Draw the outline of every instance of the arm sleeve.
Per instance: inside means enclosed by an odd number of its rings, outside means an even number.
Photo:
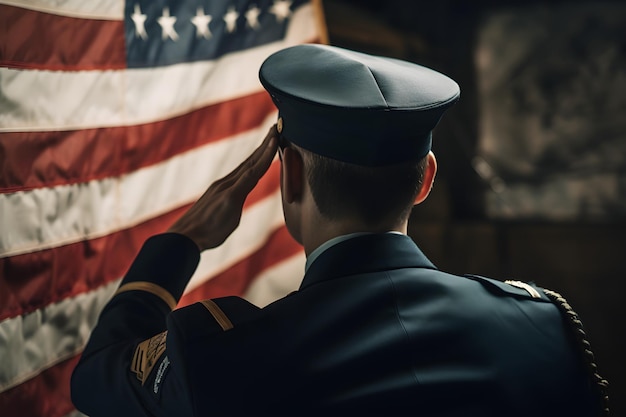
[[[166,319],[180,298],[199,261],[200,255],[195,243],[183,235],[169,233],[155,236],[147,240],[122,281],[117,292],[103,310],[71,379],[72,400],[78,409],[92,417],[102,416],[189,415],[185,381],[177,376],[175,367],[171,363],[166,341],[167,337]],[[163,382],[167,374],[167,385]]]

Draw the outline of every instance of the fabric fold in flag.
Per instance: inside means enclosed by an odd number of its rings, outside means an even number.
[[[164,231],[215,180],[229,172],[259,144],[276,118],[276,109],[258,81],[258,69],[265,58],[277,50],[300,43],[324,41],[320,1],[290,0],[168,0],[96,1],[0,0],[0,62],[0,357],[0,410],[8,415],[60,417],[75,413],[69,397],[69,375],[101,310],[147,237]],[[219,249],[205,253],[180,305],[227,294],[243,296],[262,306],[298,287],[304,268],[304,253],[284,227],[278,186],[279,166],[277,160],[246,202],[240,228]]]

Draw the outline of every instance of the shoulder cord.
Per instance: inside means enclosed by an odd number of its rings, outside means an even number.
[[[583,353],[583,359],[586,365],[592,380],[595,385],[600,397],[601,412],[600,415],[605,416],[609,416],[609,404],[608,389],[609,385],[608,381],[599,375],[593,351],[585,333],[582,322],[579,318],[577,314],[563,296],[556,292],[551,290],[543,289],[544,293],[550,298],[567,319],[568,322]]]

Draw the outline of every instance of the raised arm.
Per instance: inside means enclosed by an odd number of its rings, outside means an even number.
[[[220,246],[239,224],[245,199],[268,169],[277,150],[276,130],[273,126],[262,143],[247,159],[228,175],[212,184],[198,201],[164,234],[154,236],[147,240],[110,302],[106,305],[72,376],[71,384],[72,400],[79,410],[93,417],[101,416],[186,415],[191,414],[185,380],[176,369],[177,363],[167,351],[167,317],[176,306],[199,261],[201,251]],[[170,372],[166,384],[160,384],[166,372]]]

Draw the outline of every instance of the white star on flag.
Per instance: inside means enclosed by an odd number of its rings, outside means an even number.
[[[291,12],[290,8],[293,1],[287,0],[276,0],[270,9],[270,13],[275,15],[278,22],[281,22],[290,16]]]
[[[231,33],[235,31],[236,29],[236,24],[238,17],[239,19],[239,14],[232,6],[224,16],[223,19],[226,24],[227,28],[227,32]]]
[[[130,16],[135,25],[135,34],[145,40],[148,38],[145,28],[145,23],[147,15],[141,13],[140,5],[135,3],[134,9],[134,13]]]
[[[209,28],[209,24],[212,19],[212,15],[205,15],[202,7],[198,7],[196,15],[191,19],[192,24],[196,25],[196,37],[203,37],[208,40],[212,35]]]
[[[162,28],[162,39],[165,40],[169,38],[175,41],[179,38],[177,33],[174,28],[174,25],[177,19],[175,16],[170,16],[169,8],[165,7],[163,10],[163,15],[157,19],[158,23]]]
[[[247,23],[252,29],[256,29],[260,27],[260,25],[258,19],[259,14],[260,16],[261,10],[255,5],[253,5],[246,13],[245,15]]]

